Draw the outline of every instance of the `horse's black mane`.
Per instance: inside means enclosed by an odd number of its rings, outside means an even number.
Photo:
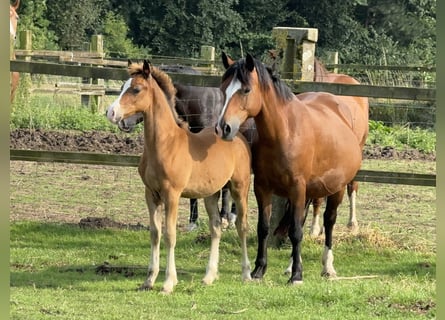
[[[290,88],[282,81],[278,77],[271,67],[267,67],[260,61],[256,59],[253,59],[255,68],[258,75],[259,82],[262,90],[268,90],[271,81],[277,94],[281,98],[286,101],[293,99],[294,95]],[[248,85],[250,84],[250,73],[246,66],[246,61],[244,57],[234,63],[227,69],[222,78],[222,82],[234,76],[243,84]]]

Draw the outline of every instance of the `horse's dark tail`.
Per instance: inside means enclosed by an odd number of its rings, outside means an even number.
[[[285,212],[278,225],[274,231],[273,235],[276,236],[282,237],[284,238],[288,233],[289,226],[292,218],[292,216],[290,208],[290,203],[288,199],[287,198],[285,208]]]
[[[285,212],[283,216],[274,231],[273,235],[276,236],[282,237],[284,238],[288,233],[289,227],[293,218],[291,211],[289,198],[288,200],[287,198],[285,208]],[[311,198],[310,199],[306,201],[305,208],[305,215],[303,224],[303,226],[306,219],[308,212],[307,208],[312,202]]]

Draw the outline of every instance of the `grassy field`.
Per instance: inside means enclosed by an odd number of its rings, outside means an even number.
[[[10,171],[11,224],[10,243],[10,319],[296,319],[413,319],[436,318],[436,285],[435,188],[367,183],[360,184],[357,208],[360,231],[355,235],[350,234],[345,227],[347,220],[347,200],[341,205],[334,235],[335,266],[339,277],[374,276],[370,278],[330,281],[320,277],[323,236],[315,240],[306,235],[302,248],[304,275],[304,285],[291,287],[286,284],[288,276],[283,274],[291,250],[287,244],[281,249],[269,249],[269,267],[265,278],[259,282],[241,283],[240,250],[236,233],[232,228],[224,232],[220,250],[220,278],[212,286],[203,286],[201,282],[207,264],[209,248],[206,213],[200,200],[201,226],[194,232],[185,232],[188,216],[188,201],[181,201],[176,258],[179,282],[172,295],[166,296],[159,293],[165,275],[161,271],[154,292],[140,292],[135,289],[145,280],[149,254],[149,234],[146,230],[106,229],[85,229],[78,226],[79,219],[91,216],[106,217],[125,223],[148,225],[142,185],[135,168],[38,163],[12,161]],[[436,173],[435,162],[365,160],[362,169],[426,173]],[[249,221],[251,230],[249,238],[249,256],[253,265],[256,252],[256,203],[251,193]],[[103,269],[104,263],[118,267],[107,273],[96,272]],[[165,252],[161,244],[161,269],[165,268]]]
[[[78,223],[83,218],[100,217],[127,224],[148,226],[148,216],[143,194],[143,186],[135,168],[12,161],[10,165],[10,319],[54,319],[297,319],[434,319],[436,315],[436,188],[428,187],[367,183],[360,183],[357,207],[360,232],[351,235],[345,226],[348,218],[348,203],[346,199],[340,207],[334,234],[335,267],[339,277],[355,278],[332,281],[320,277],[323,236],[314,240],[308,236],[309,222],[305,228],[305,237],[302,247],[304,282],[301,286],[287,286],[288,276],[283,273],[288,263],[290,248],[286,242],[281,249],[269,249],[268,272],[261,282],[241,283],[240,248],[234,229],[224,231],[220,249],[220,277],[212,286],[203,286],[201,282],[208,261],[209,243],[206,213],[200,200],[200,228],[188,233],[188,200],[181,199],[176,256],[179,282],[173,294],[166,296],[159,293],[165,274],[160,273],[153,292],[142,292],[135,290],[145,279],[151,239],[147,230],[81,228]],[[90,110],[78,106],[78,97],[67,100],[61,95],[30,95],[23,91],[11,111],[10,128],[29,128],[83,130],[118,130],[107,122],[102,113],[91,114]],[[388,128],[377,122],[371,122],[369,143],[403,149],[407,146],[430,152],[435,149],[435,134],[433,130],[409,130],[405,127]],[[365,160],[361,169],[436,174],[435,162],[427,161]],[[256,252],[256,204],[252,192],[249,201],[249,256],[253,265]],[[165,268],[165,250],[161,244],[161,269]]]

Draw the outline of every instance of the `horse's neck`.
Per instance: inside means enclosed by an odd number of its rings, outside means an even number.
[[[153,100],[153,105],[150,109],[143,112],[144,116],[144,127],[145,145],[147,146],[156,148],[160,145],[169,146],[165,144],[172,139],[174,139],[176,133],[185,129],[179,128],[172,111],[165,96],[161,91],[153,90],[154,99]]]
[[[283,105],[283,103],[277,97],[273,97],[273,99],[263,99],[263,104],[261,110],[258,115],[254,118],[259,139],[263,142],[268,141],[272,143],[275,141],[284,141],[288,138],[285,135],[287,131],[282,129],[288,127],[290,112],[289,114],[287,108],[292,108],[290,100]]]

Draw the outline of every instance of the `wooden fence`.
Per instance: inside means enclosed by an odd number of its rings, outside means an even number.
[[[323,83],[292,80],[287,80],[288,84],[295,93],[310,91],[324,91],[339,95],[361,96],[413,100],[435,101],[436,89],[375,86],[367,85],[352,85]],[[126,69],[122,68],[84,66],[42,62],[34,62],[15,60],[10,60],[10,70],[25,73],[45,74],[98,79],[126,80],[128,76]],[[56,162],[136,166],[139,158],[138,156],[130,156],[103,154],[56,152],[21,150],[10,149],[10,160]],[[357,176],[358,181],[404,184],[430,186],[436,186],[436,176],[432,175],[360,170]],[[220,76],[208,75],[193,75],[169,73],[174,81],[186,85],[219,87],[221,80]]]
[[[332,83],[314,82],[294,80],[283,80],[289,85],[293,92],[298,93],[310,91],[320,91],[329,92],[337,95],[362,96],[377,98],[383,98],[413,100],[435,101],[436,89],[430,88],[395,87],[367,85],[337,84]],[[45,62],[32,62],[17,60],[10,60],[10,70],[23,73],[42,74],[56,75],[98,79],[121,80],[128,80],[128,75],[127,70],[123,68],[85,66],[61,64]],[[216,75],[194,75],[190,74],[168,73],[174,81],[186,85],[215,87],[219,87],[221,81],[221,77]]]
[[[134,155],[127,155],[107,154],[84,152],[62,152],[46,151],[22,150],[10,149],[10,159],[24,161],[49,162],[69,163],[80,164],[106,165],[119,166],[127,166],[138,167],[140,156]],[[399,184],[423,186],[436,186],[436,176],[431,174],[421,174],[405,173],[382,171],[360,170],[355,179],[357,181],[393,184]]]

